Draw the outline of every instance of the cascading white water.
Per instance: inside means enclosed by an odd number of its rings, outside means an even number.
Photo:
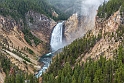
[[[51,40],[50,44],[52,51],[56,51],[61,48],[63,47],[62,40],[63,34],[62,36],[63,30],[63,22],[59,23],[55,26],[55,27],[53,31],[51,36]]]
[[[64,46],[62,42],[63,33],[62,35],[63,31],[63,22],[59,23],[54,27],[51,37],[51,40],[50,45],[52,50],[53,51],[44,55],[40,58],[40,62],[44,63],[43,67],[41,69],[36,75],[37,78],[41,76],[43,73],[44,72],[47,70],[50,65],[52,59],[53,53]]]

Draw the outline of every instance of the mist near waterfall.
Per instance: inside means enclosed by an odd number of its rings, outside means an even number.
[[[78,15],[83,16],[84,16],[88,19],[85,19],[87,22],[95,23],[95,17],[97,13],[98,7],[102,4],[103,4],[104,1],[106,2],[109,0],[77,0],[78,1],[82,1],[80,3],[81,7],[80,5],[80,10],[78,10],[74,13],[78,13]],[[84,19],[80,19],[83,20],[84,20]],[[92,21],[93,22],[91,22],[91,21]],[[91,24],[91,25],[92,25],[93,24]]]
[[[80,6],[81,4],[80,8],[81,7],[79,11],[76,11],[80,13],[79,14],[87,16],[85,15],[92,15],[93,14],[93,17],[96,13],[97,8],[98,10],[99,5],[100,5],[105,1],[105,2],[109,0],[76,0],[79,1],[80,1]],[[91,13],[92,12],[94,11],[94,13]]]
[[[91,29],[94,28],[95,24],[95,19],[97,12],[99,6],[103,4],[103,2],[107,2],[109,0],[77,0],[77,2],[78,2],[80,6],[76,5],[74,5],[80,8],[76,9],[75,13],[77,13],[80,19],[81,20],[79,20],[81,24],[80,25],[79,29],[79,33],[83,33],[82,32],[86,33],[86,31]],[[79,37],[82,37],[83,35],[84,34],[79,34],[78,38]]]
[[[69,44],[76,39],[81,37],[89,30],[93,29],[95,26],[95,17],[97,13],[98,7],[103,4],[104,1],[107,2],[108,0],[75,0],[75,2],[73,6],[74,6],[73,9],[73,14],[79,15],[77,16],[79,21],[79,22],[78,26],[79,24],[77,31],[73,33],[72,31],[71,35],[73,37],[69,39],[71,40],[66,42],[70,43]]]
[[[80,20],[84,20],[88,22],[90,21],[94,21],[92,22],[95,23],[94,20],[95,22],[95,17],[97,13],[98,7],[103,4],[104,1],[107,2],[108,0],[76,0],[76,3],[74,3],[75,5],[74,4],[75,7],[73,8],[77,8],[73,10],[76,10],[73,12],[78,14],[78,16],[82,16],[88,18],[86,19],[82,19]]]

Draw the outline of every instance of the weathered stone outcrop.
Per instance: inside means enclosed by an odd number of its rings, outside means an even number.
[[[35,36],[39,38],[43,41],[45,42],[49,42],[50,36],[51,33],[53,28],[57,23],[53,20],[50,18],[49,18],[46,16],[42,14],[34,12],[35,11],[29,11],[26,15],[26,19],[27,23],[29,26],[32,32]]]
[[[96,18],[95,28],[92,30],[91,34],[96,36],[97,38],[98,34],[101,34],[102,37],[89,52],[85,54],[83,54],[81,55],[85,57],[81,58],[83,59],[81,60],[85,62],[87,58],[91,57],[92,59],[96,60],[100,58],[100,56],[103,56],[107,58],[108,59],[113,59],[114,52],[118,49],[120,42],[120,40],[116,40],[117,36],[117,33],[116,32],[121,23],[121,20],[120,11],[118,11],[113,14],[115,15],[113,15],[108,19],[107,20],[97,17]]]
[[[66,21],[65,22],[65,33],[64,33],[66,41],[68,42],[66,43],[70,43],[76,39],[79,38],[83,37],[84,34],[89,30],[93,29],[95,26],[94,19],[91,19],[91,17],[81,15],[75,14],[74,14]]]
[[[67,43],[68,42],[73,40],[72,39],[76,36],[76,33],[78,29],[78,22],[79,22],[77,14],[73,14],[65,23],[65,30],[64,34],[66,38]]]
[[[59,16],[53,9],[52,14],[52,16],[57,17]]]
[[[11,38],[8,37],[13,36],[15,37],[19,40],[23,42],[25,41],[24,38],[24,36],[21,30],[22,27],[24,27],[23,24],[23,22],[21,21],[18,23],[13,19],[10,17],[6,17],[0,16],[0,34],[2,38],[1,38],[3,41],[4,37],[9,40],[7,41],[8,43],[8,44],[12,45],[12,43]],[[4,43],[6,43],[5,41]]]
[[[9,17],[4,17],[0,15],[0,27],[4,32],[5,30],[6,34],[11,34],[11,30],[12,32],[13,30],[17,32],[18,30],[18,33],[23,26],[24,28],[23,23],[20,19],[20,22],[18,23],[12,18],[8,16]]]
[[[2,68],[0,68],[0,83],[4,83],[5,77],[6,76],[5,73],[4,73]]]

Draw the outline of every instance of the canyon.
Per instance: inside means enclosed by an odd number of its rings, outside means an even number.
[[[118,38],[118,32],[117,32],[121,24],[123,27],[124,20],[124,13],[120,11],[120,9],[113,14],[108,18],[101,18],[97,16],[96,15],[98,6],[104,1],[100,0],[102,1],[100,2],[94,6],[94,4],[89,4],[92,5],[85,9],[85,5],[89,2],[86,1],[83,6],[85,12],[79,11],[70,16],[67,20],[56,22],[51,18],[42,14],[39,13],[32,10],[28,11],[25,15],[25,19],[26,25],[21,18],[18,22],[10,16],[5,17],[5,16],[0,15],[0,51],[1,55],[5,55],[6,57],[10,59],[11,62],[21,70],[30,73],[35,74],[37,78],[41,76],[43,72],[47,71],[54,58],[59,57],[55,55],[60,52],[61,53],[65,47],[63,46],[67,46],[72,43],[73,43],[73,41],[84,38],[87,40],[91,37],[93,36],[96,38],[100,37],[99,40],[94,40],[96,43],[87,51],[79,55],[79,56],[76,61],[73,65],[77,64],[76,63],[80,64],[84,63],[90,58],[95,61],[97,61],[103,55],[107,60],[111,59],[112,60],[123,40],[124,40],[122,36]],[[2,83],[5,78],[5,74],[2,70],[2,68],[0,68],[0,83]],[[58,17],[58,15],[54,10],[52,16]],[[62,65],[64,65],[64,62],[62,62]],[[93,6],[93,10],[91,9]],[[92,13],[91,15],[89,14]]]

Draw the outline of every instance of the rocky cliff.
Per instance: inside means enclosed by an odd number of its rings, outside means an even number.
[[[25,27],[24,22],[22,20],[18,21],[18,22],[14,20],[14,19],[9,16],[5,17],[0,15],[0,52],[2,55],[0,55],[0,56],[4,55],[5,56],[9,58],[12,63],[13,64],[17,66],[20,69],[30,73],[34,73],[36,70],[41,68],[41,64],[38,63],[39,56],[40,56],[45,53],[46,53],[48,49],[46,49],[47,45],[46,43],[49,43],[50,35],[54,26],[56,25],[56,22],[50,18],[42,14],[37,13],[32,11],[29,11],[26,15],[26,22],[28,26],[29,27]],[[43,42],[41,42],[36,45],[34,45],[34,40],[30,38],[35,38],[37,42],[37,39],[41,39],[39,40]],[[30,40],[32,44],[30,45],[25,39],[25,37],[29,37]],[[28,28],[29,30],[25,35],[23,31],[24,30],[25,30],[25,28]],[[32,35],[30,36],[27,35]],[[34,37],[30,37],[32,36],[33,36]],[[1,72],[0,74],[1,76]],[[2,79],[1,77],[0,79]]]
[[[50,37],[51,32],[54,26],[57,24],[53,19],[49,18],[46,16],[42,14],[34,12],[35,11],[29,11],[26,15],[26,19],[27,23],[31,30],[34,35],[39,38],[43,41],[49,43]]]
[[[99,18],[97,15],[95,19],[95,23],[94,25],[93,20],[88,21],[88,17],[82,16],[78,16],[77,14],[73,14],[65,23],[65,32],[64,34],[67,42],[72,42],[74,39],[79,38],[83,36],[85,33],[85,36],[89,34],[89,36],[94,35],[96,37],[101,36],[101,37],[100,41],[97,42],[90,51],[85,54],[80,55],[83,57],[81,61],[86,61],[87,58],[91,57],[91,58],[96,60],[96,59],[100,58],[101,55],[106,55],[103,57],[106,57],[108,59],[112,59],[115,51],[117,50],[120,44],[121,40],[119,39],[118,38],[118,32],[117,32],[120,26],[121,25],[123,24],[123,20],[124,14],[121,12],[120,14],[120,10],[116,12],[107,19],[103,18]],[[90,35],[89,33],[90,31]],[[85,20],[82,20],[83,19]]]
[[[64,34],[66,38],[65,38],[67,42],[72,41],[72,40],[76,35],[76,33],[78,29],[78,24],[79,22],[77,14],[73,14],[65,23],[65,30]]]
[[[92,30],[91,31],[90,35],[93,35],[97,37],[99,33],[100,35],[101,33],[101,37],[100,41],[98,41],[90,51],[85,54],[83,54],[81,55],[85,57],[81,58],[83,59],[81,60],[85,62],[87,58],[88,59],[90,57],[95,60],[99,59],[100,57],[100,56],[104,55],[104,57],[106,57],[108,59],[113,59],[113,57],[118,49],[118,48],[121,43],[119,42],[122,42],[123,38],[121,39],[118,38],[118,31],[120,30],[118,30],[121,24],[121,18],[120,11],[118,11],[114,13],[115,14],[108,18],[107,20],[102,18],[96,17],[95,28]]]
[[[32,67],[28,65],[34,65],[34,66],[38,65],[37,60],[39,54],[40,56],[40,52],[35,46],[35,48],[31,46],[26,42],[24,38],[24,34],[22,33],[21,28],[24,26],[21,26],[21,22],[17,23],[15,20],[10,17],[6,17],[0,16],[0,53],[1,53],[8,57],[12,63],[19,67],[19,69],[24,70],[26,69],[26,67],[30,69],[31,70],[27,71],[33,73],[35,71],[32,71],[36,68],[30,68]],[[33,56],[29,51],[29,50],[33,52]]]
[[[76,14],[74,14],[66,21],[65,22],[65,33],[64,33],[66,41],[68,42],[66,43],[71,43],[73,41],[78,38],[80,38],[89,30],[93,29],[95,27],[94,20],[95,19],[91,20],[90,17],[85,16]]]

